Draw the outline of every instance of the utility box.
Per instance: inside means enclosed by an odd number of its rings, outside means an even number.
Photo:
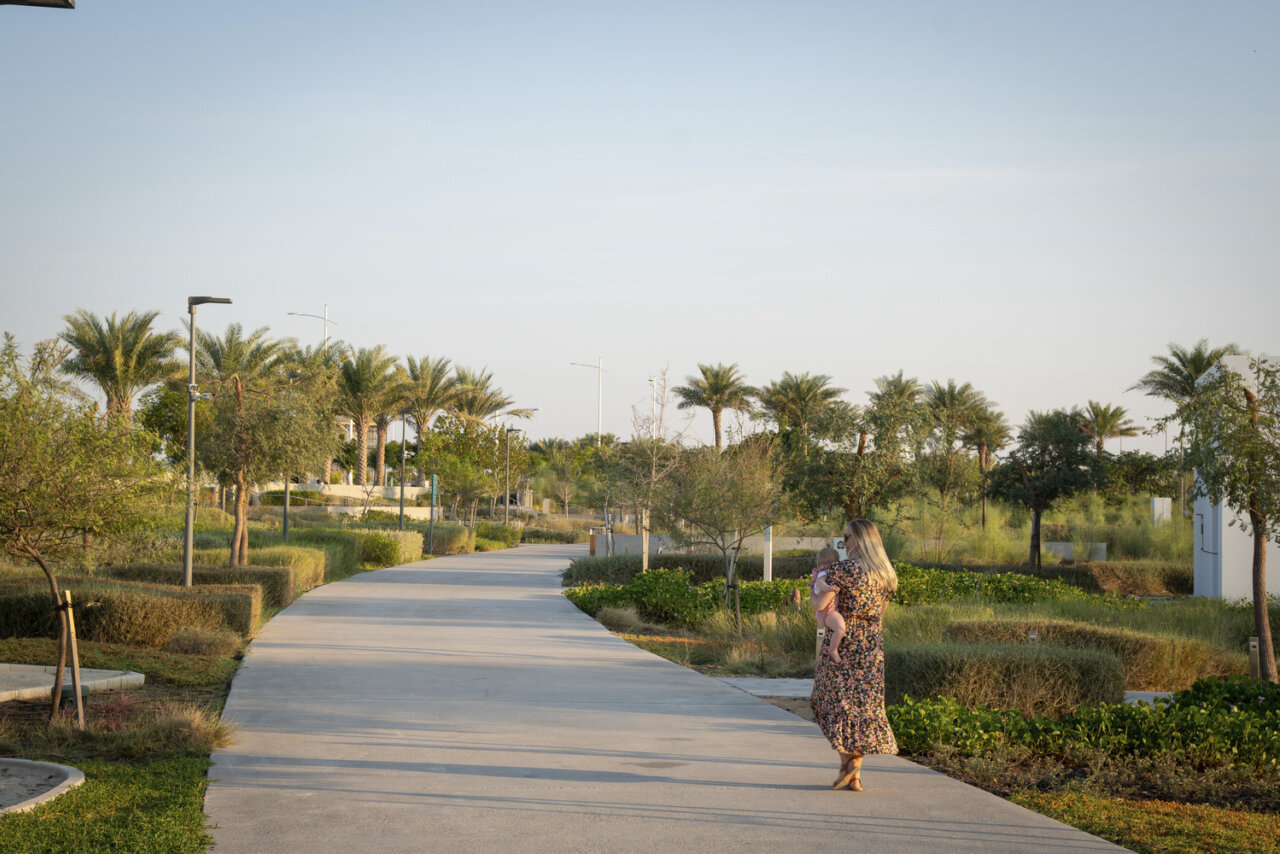
[[[1196,498],[1193,507],[1193,537],[1194,595],[1229,600],[1252,600],[1253,534],[1248,530],[1248,516],[1238,517],[1228,508],[1210,503],[1206,497]],[[1222,361],[1225,367],[1238,373],[1250,383],[1250,356],[1226,356]],[[1273,540],[1266,544],[1268,565],[1275,566],[1280,558],[1280,547]],[[1215,366],[1205,376],[1213,376],[1221,369]],[[1261,357],[1270,363],[1276,361],[1270,357]]]

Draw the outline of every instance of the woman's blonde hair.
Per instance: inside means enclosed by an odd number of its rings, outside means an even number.
[[[872,583],[887,593],[892,593],[897,589],[898,581],[894,568],[885,551],[875,523],[864,519],[856,519],[849,522],[845,528],[849,556],[860,561],[867,571],[869,579]]]

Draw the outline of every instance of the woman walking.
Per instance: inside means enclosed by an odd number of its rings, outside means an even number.
[[[840,757],[840,772],[832,788],[862,791],[860,771],[865,754],[897,754],[898,748],[884,709],[884,661],[882,619],[890,598],[897,587],[897,576],[884,550],[876,525],[869,520],[852,520],[844,528],[844,540],[848,558],[833,565],[827,573],[827,584],[835,590],[836,609],[844,618],[848,628],[838,647],[838,660],[825,654],[819,657],[810,704],[820,727]]]

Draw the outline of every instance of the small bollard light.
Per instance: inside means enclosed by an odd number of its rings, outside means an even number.
[[[1029,629],[1028,636],[1029,642],[1034,644],[1038,642],[1038,634],[1036,628]]]
[[[1252,679],[1259,679],[1261,674],[1260,661],[1259,639],[1256,637],[1250,637],[1248,643],[1248,654],[1250,666],[1250,674]]]

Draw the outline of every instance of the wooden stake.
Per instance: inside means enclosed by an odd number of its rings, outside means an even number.
[[[72,602],[71,590],[64,590],[64,596],[68,643],[70,658],[73,689],[77,714],[78,728],[83,731],[85,727],[85,716],[81,686],[81,677],[78,656],[78,647]]]

